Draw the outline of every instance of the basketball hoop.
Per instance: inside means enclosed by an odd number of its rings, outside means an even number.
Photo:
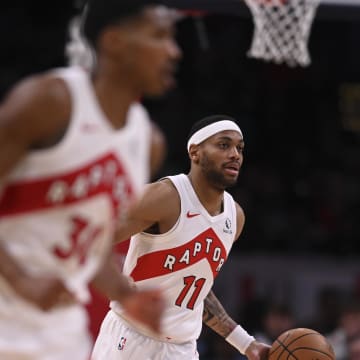
[[[252,13],[254,22],[254,33],[251,47],[248,53],[248,56],[268,61],[272,61],[278,64],[285,63],[292,67],[299,65],[304,67],[309,65],[311,61],[307,47],[312,23],[320,0],[244,0]]]

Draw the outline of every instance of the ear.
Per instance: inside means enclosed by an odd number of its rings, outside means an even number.
[[[189,156],[192,162],[197,163],[199,160],[200,153],[199,155],[200,150],[199,145],[191,144],[189,150]]]
[[[104,30],[100,37],[99,42],[100,47],[106,52],[109,53],[117,52],[121,51],[126,48],[125,34],[117,27],[113,26],[109,26],[108,28]]]

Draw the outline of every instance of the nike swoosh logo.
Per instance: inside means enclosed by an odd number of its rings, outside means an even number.
[[[188,219],[189,218],[195,217],[200,215],[200,213],[190,213],[190,211],[188,211],[186,215]]]

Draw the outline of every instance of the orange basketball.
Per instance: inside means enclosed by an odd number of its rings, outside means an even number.
[[[314,330],[306,328],[295,328],[287,331],[280,335],[273,343],[269,352],[268,360],[331,360],[335,360],[335,355],[332,347],[323,335]]]

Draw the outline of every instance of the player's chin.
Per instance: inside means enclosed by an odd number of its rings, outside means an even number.
[[[224,178],[224,184],[226,188],[228,187],[232,187],[236,185],[238,180],[238,176],[228,176]]]
[[[158,78],[158,81],[153,83],[153,86],[149,89],[148,94],[148,95],[153,96],[162,96],[164,95],[169,91],[176,87],[176,81],[174,77],[170,76],[163,76]]]

